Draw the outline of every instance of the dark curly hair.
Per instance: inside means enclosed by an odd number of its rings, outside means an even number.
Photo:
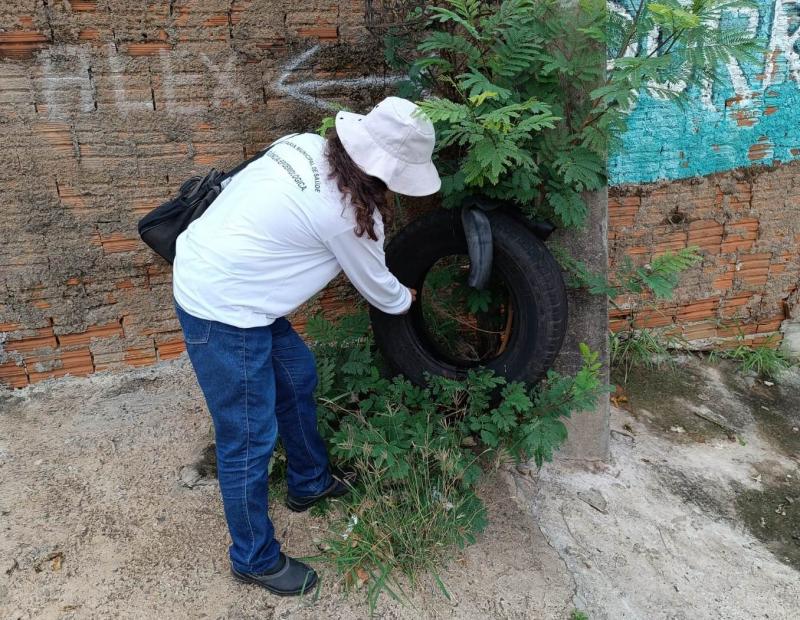
[[[360,237],[366,234],[374,241],[378,239],[374,229],[373,215],[376,209],[381,214],[384,223],[388,225],[391,220],[392,214],[386,195],[388,188],[382,180],[367,174],[350,158],[336,132],[333,128],[327,136],[326,158],[330,167],[330,178],[335,180],[340,191],[346,196],[350,197],[355,213],[356,223],[355,234]]]

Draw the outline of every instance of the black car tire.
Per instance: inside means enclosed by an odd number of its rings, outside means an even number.
[[[543,242],[522,218],[505,211],[489,211],[493,241],[493,273],[498,273],[508,288],[513,312],[513,323],[505,348],[497,357],[483,365],[511,381],[538,382],[552,365],[561,347],[566,330],[568,313],[566,291],[560,267]],[[389,315],[373,307],[370,312],[376,343],[393,371],[401,373],[418,385],[424,385],[426,373],[460,379],[476,364],[449,359],[439,351],[428,336],[422,313],[423,285],[427,274],[437,261],[448,256],[467,254],[467,245],[459,211],[438,209],[414,221],[397,234],[386,249],[387,265],[403,284],[418,291],[419,299],[405,315]]]

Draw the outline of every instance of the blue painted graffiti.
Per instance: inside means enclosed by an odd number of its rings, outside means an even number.
[[[639,183],[696,176],[757,164],[769,164],[800,159],[800,0],[759,0],[758,10],[741,10],[723,19],[743,20],[767,51],[763,63],[743,66],[733,61],[723,72],[724,80],[689,94],[689,101],[682,106],[644,94],[628,118],[628,129],[622,138],[621,148],[609,158],[609,175],[611,184]],[[629,6],[611,3],[612,10],[631,13]]]

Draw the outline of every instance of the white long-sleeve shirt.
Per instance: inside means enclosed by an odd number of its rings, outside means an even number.
[[[375,213],[375,230],[378,240],[356,236],[354,209],[329,177],[329,168],[324,156],[325,140],[316,134],[302,134],[281,142],[230,180],[206,212],[178,237],[173,270],[173,290],[176,301],[189,314],[243,328],[270,325],[275,319],[289,314],[322,289],[343,270],[358,291],[374,306],[387,313],[399,315],[411,306],[411,293],[391,273],[385,265],[383,223],[379,212]]]

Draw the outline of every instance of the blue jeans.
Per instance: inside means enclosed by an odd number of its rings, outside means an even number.
[[[266,571],[278,563],[280,546],[274,538],[274,529],[268,515],[268,466],[278,435],[286,451],[288,492],[295,497],[319,494],[331,483],[326,447],[318,432],[314,394],[317,378],[314,356],[286,319],[281,318],[269,326],[244,329],[190,315],[176,304],[176,310],[183,332],[188,354],[207,403],[215,427],[218,476],[226,520],[232,541],[229,551],[232,565],[237,571],[255,573]]]

